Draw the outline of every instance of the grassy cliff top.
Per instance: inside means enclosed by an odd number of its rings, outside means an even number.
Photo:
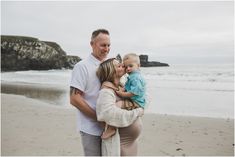
[[[1,35],[1,41],[13,41],[17,40],[28,41],[35,41],[35,42],[39,40],[36,38],[31,37],[21,36],[7,35]]]

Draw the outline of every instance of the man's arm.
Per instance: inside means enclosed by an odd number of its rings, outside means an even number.
[[[95,109],[94,111],[85,101],[82,96],[83,94],[83,92],[76,88],[72,87],[70,87],[70,104],[71,104],[78,109],[83,113],[89,117],[95,120],[97,120]]]

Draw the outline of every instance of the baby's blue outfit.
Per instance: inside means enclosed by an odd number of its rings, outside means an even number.
[[[146,91],[146,83],[139,70],[135,71],[132,71],[134,72],[130,73],[125,84],[125,90],[128,92],[130,92],[134,94],[136,96],[132,96],[131,99],[133,101],[143,108],[145,107],[146,101],[145,95]]]

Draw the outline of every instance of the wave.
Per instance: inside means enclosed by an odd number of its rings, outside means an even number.
[[[179,89],[180,87],[184,88],[186,84],[195,84],[203,87],[206,86],[211,86],[211,84],[217,88],[218,84],[226,84],[224,85],[231,84],[228,86],[233,86],[234,82],[234,75],[233,66],[230,65],[226,66],[222,65],[222,66],[217,65],[215,66],[186,66],[180,65],[182,66],[162,67],[157,67],[141,68],[142,73],[147,82],[152,85],[164,84],[169,83],[167,87],[172,86],[170,87]],[[70,80],[71,72],[72,70],[63,69],[65,70],[57,70],[37,71],[33,70],[27,71],[7,72],[1,73],[1,81],[16,82],[30,83],[53,84],[63,84],[64,86],[68,86]],[[222,88],[222,90],[227,90],[231,91],[230,88]],[[171,86],[173,82],[175,85]],[[208,83],[208,85],[205,84]],[[221,90],[221,88],[218,89]]]
[[[181,90],[196,91],[209,91],[213,92],[211,91],[222,92],[234,92],[234,89],[216,89],[202,88],[188,88],[176,87],[172,87],[158,86],[154,86],[157,88],[170,89]]]

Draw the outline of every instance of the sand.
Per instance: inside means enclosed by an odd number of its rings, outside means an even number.
[[[28,98],[24,96],[5,94],[1,94],[1,146],[1,155],[6,156],[76,156],[83,155],[79,133],[76,130],[76,108],[67,108],[48,104],[39,100]],[[143,118],[143,131],[139,139],[139,151],[138,155],[143,156],[151,155],[158,156],[234,156],[234,119],[205,118],[201,117],[193,117],[166,115],[150,114],[145,114]]]

